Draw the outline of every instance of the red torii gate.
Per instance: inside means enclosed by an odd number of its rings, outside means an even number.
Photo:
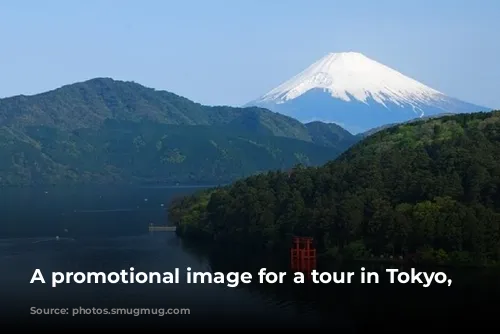
[[[308,278],[310,278],[312,269],[316,269],[316,250],[313,246],[313,237],[293,237],[293,246],[291,249],[291,269],[296,272],[301,272],[306,273]]]

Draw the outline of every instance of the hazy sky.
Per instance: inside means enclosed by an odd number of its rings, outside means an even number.
[[[358,51],[451,96],[490,107],[500,108],[500,41],[499,32],[500,0],[436,0],[432,1],[380,0],[295,0],[176,0],[58,0],[5,0],[0,2],[0,97],[41,92],[66,84],[97,77],[107,77],[133,81],[158,89],[168,90],[202,103],[240,105],[261,95],[306,67],[329,52]]]

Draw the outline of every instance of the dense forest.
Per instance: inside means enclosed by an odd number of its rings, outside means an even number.
[[[99,78],[66,86],[49,92],[31,96],[18,96],[0,99],[0,186],[28,186],[41,184],[158,182],[171,184],[180,183],[225,183],[269,169],[288,168],[296,164],[319,165],[333,158],[359,140],[359,136],[355,136],[336,125],[317,122],[303,124],[294,119],[260,108],[236,108],[221,106],[204,106],[172,93],[151,89],[132,82],[117,81],[107,78]]]
[[[186,237],[214,240],[218,243],[234,243],[255,247],[275,247],[288,246],[292,235],[313,236],[320,252],[343,258],[397,258],[410,256],[413,260],[422,262],[486,264],[500,261],[500,126],[500,111],[488,113],[464,114],[414,122],[392,127],[373,134],[348,150],[335,160],[320,167],[296,166],[292,171],[274,171],[249,177],[227,186],[206,190],[191,196],[174,200],[169,207],[169,218],[176,226],[179,234]]]

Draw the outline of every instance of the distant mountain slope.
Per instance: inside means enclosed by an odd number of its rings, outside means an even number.
[[[388,124],[372,129],[369,130],[365,132],[358,134],[358,136],[363,137],[361,138],[367,137],[373,134],[388,128],[398,125],[397,123],[391,123],[393,124]],[[428,119],[437,118],[445,116],[450,116],[455,114],[451,113],[442,113],[444,114],[439,114],[420,118],[416,118],[403,123],[403,124],[415,122]]]
[[[360,139],[356,136],[354,136],[349,132],[338,125],[331,123],[325,123],[317,121],[306,123],[305,125],[311,138],[313,142],[319,145],[330,146],[334,146],[349,147],[358,141]]]
[[[339,127],[327,126],[321,134],[296,120],[261,108],[206,107],[171,93],[147,88],[135,83],[99,78],[67,86],[49,92],[32,96],[18,96],[0,100],[0,185],[23,185],[82,182],[140,182],[197,183],[228,182],[236,178],[271,169],[289,168],[298,163],[315,165],[337,156],[357,139]]]
[[[292,173],[272,172],[240,180],[229,186],[203,191],[176,201],[169,207],[170,219],[178,226],[177,231],[187,237],[206,237],[211,240],[255,247],[282,246],[287,252],[292,235],[314,236],[319,250],[334,256],[363,259],[412,256],[413,261],[464,264],[500,264],[500,137],[500,111],[496,112],[453,115],[395,126],[376,133],[353,146],[339,157],[321,167],[295,168]]]
[[[286,137],[309,141],[313,141],[306,127],[295,119],[261,108],[237,108],[222,106],[211,107],[202,105],[185,98],[169,92],[152,89],[133,82],[118,81],[108,78],[95,78],[87,81],[64,86],[48,92],[31,96],[18,96],[0,99],[0,125],[19,128],[32,125],[53,127],[63,130],[72,130],[82,128],[98,128],[107,119],[134,121],[148,120],[170,125],[229,125],[252,130],[259,133]]]
[[[447,112],[458,113],[465,112],[488,111],[487,107],[479,106],[450,97],[363,55],[355,52],[330,53],[300,73],[259,98],[247,104],[247,106],[260,106],[295,118],[304,122],[315,120],[336,123],[355,134],[388,124],[404,122],[417,117],[430,116]]]
[[[69,132],[48,127],[27,127],[26,133],[27,142],[11,132],[0,132],[3,145],[0,149],[0,185],[23,185],[91,182],[100,183],[104,182],[133,183],[139,182],[156,183],[210,184],[230,182],[238,178],[273,169],[287,169],[299,163],[307,165],[318,165],[338,155],[341,151],[307,142],[283,137],[255,135],[225,127],[182,125],[167,125],[151,122],[107,121],[98,129],[80,129]]]

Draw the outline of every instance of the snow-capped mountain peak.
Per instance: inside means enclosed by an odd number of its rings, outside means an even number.
[[[438,97],[443,94],[427,86],[357,52],[343,52],[339,53],[330,53],[316,62],[300,73],[263,96],[261,100],[265,101],[274,100],[278,103],[282,103],[288,100],[294,99],[312,89],[319,88],[328,92],[334,97],[346,101],[357,100],[366,104],[369,97],[373,98],[376,102],[385,105],[384,101],[389,100],[395,104],[409,103],[416,101],[424,102],[430,98]]]
[[[315,62],[297,75],[283,83],[258,99],[247,104],[247,106],[261,106],[293,117],[305,122],[316,120],[336,123],[353,132],[363,131],[390,123],[404,122],[418,117],[431,116],[442,113],[471,112],[489,109],[452,98],[360,53],[356,52],[341,52],[339,53],[330,53]]]

